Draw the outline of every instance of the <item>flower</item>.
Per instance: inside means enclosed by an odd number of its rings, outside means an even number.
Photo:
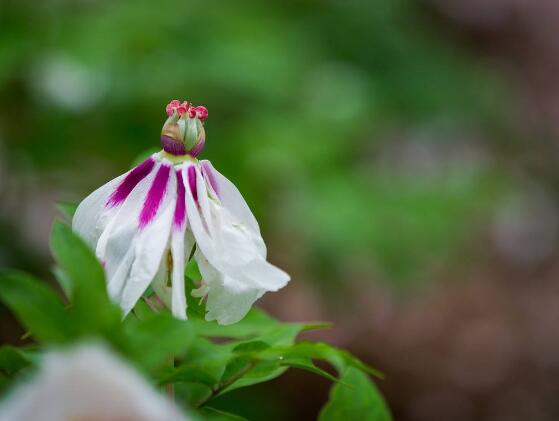
[[[0,421],[24,420],[31,421],[89,420],[186,421],[186,419],[173,404],[155,391],[130,367],[110,352],[104,346],[97,344],[83,344],[70,350],[55,352],[46,355],[43,360],[39,372],[27,383],[21,385],[3,401],[0,407]]]
[[[139,165],[90,194],[78,207],[72,222],[73,228],[95,251],[106,271],[108,293],[115,302],[119,303],[125,314],[131,311],[149,285],[177,318],[186,319],[186,306],[184,275],[185,267],[192,257],[197,263],[202,277],[201,286],[190,293],[196,297],[206,298],[206,320],[216,320],[221,324],[232,324],[242,319],[255,301],[268,291],[276,291],[288,283],[289,275],[266,261],[266,248],[257,222],[235,185],[216,170],[209,161],[196,159],[203,147],[206,136],[197,112],[207,115],[205,107],[195,107],[195,117],[175,112],[179,102],[172,101],[166,108],[173,111],[163,127],[161,139],[163,150],[152,155]],[[194,143],[189,136],[199,140]]]

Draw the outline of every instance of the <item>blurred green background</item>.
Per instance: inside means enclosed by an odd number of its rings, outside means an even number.
[[[559,20],[559,6],[552,1],[476,0],[408,0],[158,1],[46,0],[35,2],[0,0],[0,264],[48,275],[51,263],[47,243],[56,201],[77,202],[95,188],[125,171],[139,154],[157,147],[166,103],[176,97],[209,107],[205,157],[238,186],[261,223],[272,261],[288,271],[294,280],[283,292],[267,295],[261,304],[282,320],[333,320],[337,327],[319,337],[349,349],[387,374],[381,385],[397,420],[548,420],[558,418],[559,322],[558,248],[559,230],[559,172],[556,165],[559,128],[559,45],[553,35]],[[234,394],[226,404],[258,421],[273,408],[279,419],[312,420],[327,397],[328,382],[296,372],[261,388],[261,396]],[[0,328],[3,341],[16,341],[18,329],[5,310]]]

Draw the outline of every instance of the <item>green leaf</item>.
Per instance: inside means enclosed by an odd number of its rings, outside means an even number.
[[[189,279],[193,281],[198,281],[202,279],[202,276],[199,270],[196,260],[192,259],[188,262],[188,263],[185,270],[185,276]]]
[[[335,384],[331,390],[329,401],[321,411],[319,417],[319,421],[346,421],[350,420],[371,421],[390,421],[392,418],[383,398],[375,386],[365,373],[353,367],[348,367],[343,373],[341,377],[341,383]]]
[[[0,349],[0,371],[1,371],[9,376],[11,376],[20,370],[28,366],[32,363],[31,359],[23,352],[18,348],[11,346],[2,346]]]
[[[263,353],[265,358],[281,358],[286,361],[293,359],[301,358],[318,359],[326,361],[333,365],[339,372],[343,372],[346,367],[353,367],[377,377],[382,378],[382,373],[367,365],[346,351],[335,347],[325,343],[316,343],[307,341],[303,341],[291,346],[277,347],[271,348]]]
[[[73,304],[71,311],[85,333],[94,333],[108,329],[120,322],[120,310],[110,302],[107,294],[103,269],[92,251],[81,238],[74,234],[68,225],[57,221],[53,225],[50,245],[54,256],[60,266],[55,272],[63,288],[69,295]]]
[[[301,359],[293,359],[286,361],[284,361],[280,364],[283,366],[287,366],[292,368],[296,368],[311,372],[315,374],[319,375],[331,381],[336,382],[340,381],[336,377],[322,369],[318,367],[313,363],[311,359],[299,358]]]
[[[242,342],[234,347],[233,350],[236,354],[245,355],[249,356],[257,354],[271,347],[268,343],[258,340],[254,341]]]
[[[205,306],[205,302],[200,299],[201,298],[194,297],[190,294],[186,294],[187,304],[187,312],[188,320],[193,324],[198,322],[202,325],[207,325],[211,322],[207,322],[204,320],[206,311]],[[187,291],[190,291],[197,288],[193,280],[187,276],[185,278],[185,287]],[[187,269],[192,266],[192,262],[188,264]]]
[[[124,327],[124,333],[126,337],[125,344],[125,352],[131,358],[141,367],[149,371],[164,366],[171,364],[170,357],[179,357],[185,353],[194,339],[194,332],[188,322],[174,318],[168,313],[160,313],[158,314],[153,314],[141,320],[131,318],[127,319]]]
[[[227,386],[220,392],[218,396],[228,393],[239,388],[250,386],[275,379],[284,373],[287,369],[287,367],[282,365],[278,359],[274,361],[259,361],[238,379],[231,384]]]
[[[293,343],[296,336],[300,333],[307,330],[327,328],[330,325],[319,323],[310,324],[296,323],[280,323],[272,318],[262,311],[255,308],[253,308],[244,319],[237,323],[230,325],[220,325],[214,322],[207,322],[203,320],[192,320],[190,321],[198,333],[203,336],[210,337],[232,338],[239,339],[257,339],[271,345],[280,344],[288,345]]]
[[[206,421],[248,421],[247,419],[241,416],[225,411],[215,408],[206,406],[199,411]]]
[[[190,382],[203,384],[212,388],[216,387],[223,375],[228,363],[234,355],[230,346],[215,344],[203,338],[197,338],[185,355],[182,363],[176,368],[170,372],[164,374],[161,379],[161,383]]]
[[[30,330],[32,335],[40,341],[51,342],[64,342],[76,334],[75,325],[68,315],[60,298],[42,282],[35,279],[29,275],[18,272],[0,272],[0,298],[11,310],[26,329]]]

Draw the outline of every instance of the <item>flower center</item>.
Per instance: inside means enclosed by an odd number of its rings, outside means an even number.
[[[205,132],[203,123],[209,114],[205,106],[195,106],[185,101],[172,100],[166,107],[166,112],[168,117],[162,129],[160,138],[164,151],[172,155],[180,156],[183,155],[189,155],[196,157],[203,149],[205,142]]]

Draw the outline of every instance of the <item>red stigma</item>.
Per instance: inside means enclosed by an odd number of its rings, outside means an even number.
[[[196,118],[202,121],[206,119],[208,115],[208,111],[206,107],[202,106],[194,106],[186,101],[181,102],[175,99],[169,102],[165,109],[168,116],[172,116],[176,110],[180,117],[186,114],[191,118]]]
[[[206,107],[202,106],[196,106],[198,107],[194,107],[196,117],[202,121],[206,119],[208,115],[208,111]]]
[[[189,108],[189,105],[187,101],[183,101],[176,109],[179,115],[182,115],[187,113]]]
[[[180,105],[180,101],[175,99],[175,100],[170,101],[169,103],[166,107],[166,112],[168,116],[172,116],[173,114],[175,109]]]

